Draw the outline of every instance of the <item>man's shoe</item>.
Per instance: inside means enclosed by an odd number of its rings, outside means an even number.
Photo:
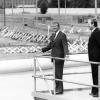
[[[95,93],[90,93],[88,94],[94,97],[98,97],[99,96],[98,93],[93,94]]]
[[[61,92],[56,92],[56,94],[63,94],[62,90]]]
[[[98,96],[100,95],[96,94],[91,95],[94,97],[100,97]]]
[[[55,94],[60,95],[58,94],[63,94],[63,91],[56,91]],[[54,91],[52,91],[52,94],[54,94]]]
[[[90,94],[89,92],[89,95],[93,95],[92,91]]]

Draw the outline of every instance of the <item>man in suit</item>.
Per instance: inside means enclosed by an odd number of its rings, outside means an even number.
[[[100,62],[100,31],[98,27],[97,20],[95,19],[89,19],[88,22],[89,27],[91,31],[91,34],[89,38],[88,45],[88,51],[89,61],[98,62]],[[95,64],[91,63],[91,69],[92,73],[93,85],[98,85],[98,68],[99,64]],[[90,94],[91,95],[94,97],[98,97],[99,93],[98,92],[98,88],[94,87],[93,86]]]
[[[54,57],[65,58],[66,54],[67,56],[69,51],[68,50],[68,44],[66,35],[62,32],[60,31],[60,27],[59,23],[55,22],[53,22],[51,26],[51,29],[53,33],[50,38],[50,42],[46,47],[42,48],[42,52],[45,52],[51,49],[51,56]],[[55,78],[58,79],[62,79],[63,73],[64,60],[54,59],[51,60],[54,62],[55,62]],[[56,94],[62,94],[63,92],[63,82],[59,81],[55,81],[55,86],[56,84],[55,90]]]

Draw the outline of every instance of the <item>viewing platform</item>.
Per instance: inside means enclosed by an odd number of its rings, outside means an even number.
[[[16,56],[14,53],[14,55],[6,57],[2,56],[0,56],[0,93],[0,98],[3,100],[24,100],[34,100],[33,93],[34,87],[34,80],[32,77],[32,75],[34,75],[33,71],[33,67],[34,63],[33,56],[32,54],[26,56],[21,54]],[[68,81],[73,82],[92,85],[91,68],[89,64],[77,62],[71,62],[69,61],[65,63],[64,74],[63,79]],[[99,98],[93,97],[89,95],[90,91],[91,91],[91,87],[89,86],[77,85],[79,84],[64,83],[64,94],[62,95],[57,95],[57,97],[67,100],[99,100]],[[45,75],[49,75],[46,77],[52,77],[52,64],[50,59],[46,58],[38,58],[38,61],[42,68]],[[40,94],[43,93],[44,95],[48,95],[52,97],[51,93],[50,95],[43,80],[41,79],[37,79],[37,90]],[[70,55],[69,57],[70,59],[84,61],[88,61],[88,57],[87,54],[80,54],[76,55]],[[53,86],[52,81],[50,81],[48,82],[51,89],[53,89]],[[38,70],[37,72],[38,76],[40,74]],[[47,98],[49,97],[47,96],[46,96]],[[2,58],[3,57],[5,58]]]

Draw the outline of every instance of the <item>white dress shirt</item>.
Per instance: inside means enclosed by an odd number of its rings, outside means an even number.
[[[59,30],[54,34],[56,34],[54,38],[54,40],[55,40],[59,32]]]

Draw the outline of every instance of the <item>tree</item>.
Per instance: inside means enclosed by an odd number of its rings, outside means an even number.
[[[66,7],[69,8],[67,7],[72,8],[94,8],[95,6],[95,0],[66,0]],[[50,7],[57,8],[58,6],[58,0],[51,0],[51,2]],[[60,7],[63,8],[65,7],[65,0],[60,0]],[[100,0],[97,0],[98,4],[97,2],[97,7],[100,8]]]
[[[95,0],[70,0],[70,7],[73,8],[94,8],[95,6]],[[100,1],[100,0],[98,0],[98,6]]]
[[[70,7],[75,8],[84,8],[86,1],[87,0],[71,0],[70,3]]]
[[[58,0],[51,0],[51,2],[50,7],[55,8],[59,7],[58,6]]]
[[[51,0],[51,2],[50,7],[54,8],[58,8],[58,0]],[[60,7],[63,8],[65,7],[65,0],[59,0],[60,2]],[[70,6],[69,5],[69,1],[67,0],[66,1],[66,7]]]
[[[66,7],[70,6],[69,5],[69,4],[68,0],[64,1],[66,0],[60,0],[60,6],[61,8],[65,8],[65,4],[66,2]]]
[[[100,0],[98,0],[97,7],[100,8]]]
[[[48,6],[48,0],[39,0],[38,3],[38,7],[39,7],[42,14],[45,14],[47,12]]]

